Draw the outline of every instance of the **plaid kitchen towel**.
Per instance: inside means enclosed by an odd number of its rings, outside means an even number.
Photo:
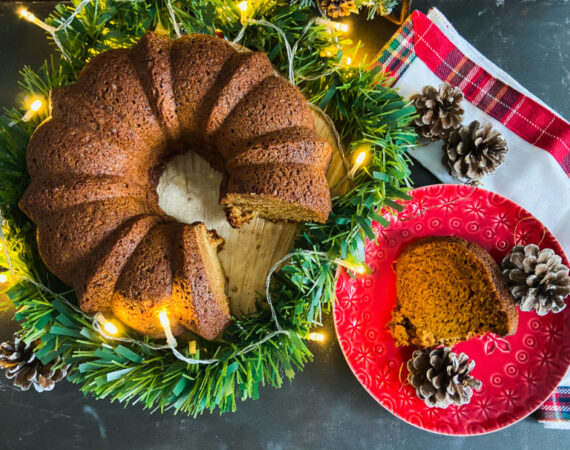
[[[465,124],[474,120],[491,123],[507,139],[509,150],[506,161],[492,174],[482,180],[484,188],[510,198],[528,210],[544,223],[557,238],[567,254],[570,254],[570,156],[570,124],[511,77],[488,60],[458,34],[441,12],[434,8],[427,16],[415,10],[380,53],[377,63],[395,78],[394,85],[405,98],[417,93],[426,85],[438,86],[444,81],[460,88],[464,94]],[[537,412],[538,419],[553,428],[570,428],[570,371],[559,387]],[[444,183],[456,183],[441,162],[441,141],[412,149],[410,154]]]

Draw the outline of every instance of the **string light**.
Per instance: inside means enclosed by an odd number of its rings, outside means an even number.
[[[30,109],[31,111],[35,112],[39,110],[43,106],[43,102],[40,100],[36,100],[31,104]]]
[[[245,27],[248,21],[247,14],[248,5],[247,1],[243,1],[238,4],[238,7],[241,13],[241,18],[240,20],[242,25]]]
[[[355,265],[354,270],[356,273],[360,274],[364,274],[366,271],[366,267],[362,264],[357,264],[359,265]]]
[[[336,259],[332,262],[345,268],[349,270],[357,274],[363,275],[362,274],[366,273],[366,266],[362,264],[358,263],[352,263],[348,261],[340,259]]]
[[[116,325],[111,322],[107,322],[103,327],[104,327],[105,332],[111,335],[115,335],[118,333],[118,329]]]
[[[177,346],[177,342],[172,333],[170,326],[170,321],[167,312],[163,309],[159,314],[160,323],[165,333],[166,337],[167,343],[171,348],[175,348]]]
[[[26,9],[24,8],[22,8],[18,10],[18,14],[23,18],[31,22],[35,19],[35,16]]]
[[[324,342],[325,340],[325,335],[322,333],[316,332],[312,332],[307,335],[307,339],[312,341],[319,342]]]
[[[24,115],[21,120],[24,122],[27,122],[31,120],[35,113],[36,113],[43,108],[44,102],[40,99],[36,99],[32,101],[32,102],[29,106],[27,111]]]
[[[47,24],[41,20],[36,17],[35,15],[24,8],[18,10],[19,16],[32,23],[38,26],[48,32],[53,34],[56,30],[55,28]]]
[[[348,32],[349,28],[347,24],[330,20],[323,18],[318,18],[314,20],[317,23],[328,27],[335,30],[340,31],[344,33]]]
[[[112,322],[107,319],[102,313],[98,312],[95,316],[95,318],[99,323],[106,334],[112,336],[116,336],[118,333],[118,327]]]
[[[352,58],[348,56],[344,58],[343,58],[340,63],[341,66],[350,67],[352,63]]]
[[[320,55],[322,57],[329,57],[336,56],[339,50],[339,47],[335,46],[330,46],[321,50]]]
[[[361,149],[357,154],[354,164],[349,172],[348,171],[347,177],[349,178],[353,178],[356,172],[359,168],[363,164],[367,157],[368,153],[367,149],[361,148]]]
[[[23,8],[18,12],[21,17],[51,33],[54,40],[65,58],[70,59],[57,37],[56,33],[69,27],[77,15],[89,4],[91,0],[82,0],[67,20],[55,28],[48,25]],[[175,349],[177,342],[172,333],[167,312],[162,310],[159,314],[160,323],[164,330],[168,345],[177,358],[190,364],[212,364],[218,362],[218,359],[198,360],[184,357]],[[281,328],[276,315],[272,308],[272,315],[278,330],[268,334],[259,341],[241,350],[236,355],[246,354],[265,342],[279,335],[289,335],[288,331]],[[100,322],[91,316],[94,328],[104,332],[110,335],[119,332],[115,324],[107,320]],[[112,341],[127,342],[154,350],[161,350],[169,347],[163,345],[151,345],[146,342],[140,341],[126,337],[111,337]],[[343,32],[347,32],[349,28],[347,24],[326,20],[326,25],[335,30]],[[365,266],[361,264],[353,264],[343,261],[339,264],[358,273],[365,273]],[[273,26],[288,43],[283,31],[266,21],[256,21],[246,17],[244,22],[266,26]],[[292,60],[302,35],[288,53],[290,61],[290,73],[292,69]],[[238,4],[239,10],[243,13],[241,17],[245,17],[248,9],[248,2],[243,1]],[[65,298],[58,295],[59,299],[70,307],[75,309],[78,314],[83,313]],[[320,333],[309,333],[315,341],[325,341],[325,336]],[[196,353],[196,341],[189,341],[188,346],[190,353]],[[34,110],[30,104],[30,111],[37,112],[42,108],[44,102],[34,104]],[[53,293],[45,286],[28,279],[40,289]],[[178,28],[171,6],[169,11],[175,28]],[[319,254],[325,258],[329,255],[317,252],[308,252],[314,254]],[[6,275],[0,274],[0,281],[7,280]],[[244,29],[235,41],[238,42],[243,35]],[[273,268],[267,276],[268,281],[273,272]],[[331,47],[336,54],[339,48]],[[267,301],[272,307],[270,296]],[[287,256],[293,256],[300,252],[296,252]],[[169,7],[172,1],[167,0]]]

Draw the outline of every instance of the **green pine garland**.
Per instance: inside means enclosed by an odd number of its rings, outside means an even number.
[[[350,12],[358,12],[361,10],[366,10],[368,19],[374,18],[376,14],[385,15],[390,14],[392,10],[397,3],[397,0],[353,0],[355,10]],[[291,4],[299,3],[303,7],[319,7],[324,2],[317,0],[292,0]]]
[[[330,261],[339,258],[357,263],[364,261],[365,238],[374,239],[372,221],[386,222],[377,212],[383,208],[401,208],[394,200],[405,199],[410,185],[406,148],[414,145],[416,136],[408,124],[416,111],[393,90],[387,87],[389,80],[377,69],[341,66],[343,47],[349,44],[340,33],[325,25],[313,23],[305,30],[315,12],[310,1],[294,2],[290,5],[275,1],[250,1],[249,17],[269,21],[283,30],[289,43],[296,42],[303,35],[295,56],[296,83],[310,101],[327,112],[336,125],[350,154],[363,143],[371,147],[369,161],[358,173],[349,192],[333,199],[332,213],[327,224],[307,224],[295,243],[295,249],[328,253],[328,259],[310,253],[297,254],[274,275],[270,293],[280,324],[289,334],[274,337],[247,354],[235,354],[275,330],[271,315],[261,302],[258,313],[247,317],[235,318],[220,340],[213,342],[198,339],[196,358],[219,358],[220,362],[208,366],[187,364],[175,358],[169,350],[153,350],[133,344],[120,344],[107,340],[93,329],[91,319],[68,305],[77,302],[73,292],[50,274],[39,257],[35,239],[35,225],[18,209],[17,202],[30,182],[26,167],[26,148],[32,132],[47,115],[47,110],[25,122],[21,121],[25,111],[15,108],[0,116],[0,209],[3,217],[2,232],[6,238],[6,246],[0,254],[0,267],[14,280],[5,291],[16,310],[15,318],[20,321],[22,336],[28,343],[40,339],[36,354],[45,364],[61,356],[61,364],[73,364],[68,379],[81,385],[81,390],[96,397],[140,404],[153,410],[172,409],[193,415],[218,409],[222,412],[236,409],[236,399],[258,398],[261,385],[281,386],[285,378],[291,379],[313,357],[304,341],[311,328],[319,323],[322,313],[330,311],[334,297],[336,266]],[[94,56],[108,49],[132,46],[147,30],[161,29],[175,38],[168,1],[130,2],[106,0],[90,2],[57,36],[69,58],[51,58],[38,70],[23,68],[21,87],[28,95],[48,98],[50,90],[74,82],[83,66]],[[221,34],[228,39],[235,39],[242,27],[238,2],[215,0],[172,2],[173,13],[183,33]],[[277,30],[252,24],[247,27],[241,43],[251,49],[266,52],[275,66],[287,74],[288,63],[285,45]],[[74,7],[59,5],[46,22],[55,28],[70,17],[78,3]],[[337,50],[332,57],[321,56],[332,46]]]

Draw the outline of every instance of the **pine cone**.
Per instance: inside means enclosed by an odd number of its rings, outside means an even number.
[[[422,90],[422,94],[414,95],[411,99],[419,115],[415,120],[415,127],[419,135],[431,141],[436,141],[444,138],[450,134],[450,132],[460,127],[463,117],[464,111],[461,104],[464,97],[460,89],[454,87],[447,83],[440,84],[439,90],[432,86],[425,86]]]
[[[465,353],[455,354],[447,346],[434,349],[415,350],[411,359],[406,363],[409,371],[408,380],[415,389],[418,397],[426,402],[426,406],[433,407],[446,408],[452,404],[461,405],[469,403],[473,394],[473,390],[479,390],[483,383],[469,375],[475,365],[475,361],[470,361]]]
[[[13,342],[7,341],[0,344],[0,367],[6,370],[5,374],[8,379],[14,379],[13,384],[18,387],[23,391],[27,391],[32,384],[37,392],[50,391],[54,388],[56,382],[60,381],[67,375],[68,365],[58,369],[54,369],[53,366],[60,362],[59,359],[46,365],[42,364],[40,360],[35,357],[32,344],[28,345],[17,337],[15,337]]]
[[[350,15],[351,12],[355,10],[355,2],[352,0],[321,0],[319,3],[321,9],[325,11],[327,15],[333,18],[336,18]]]
[[[570,293],[570,285],[569,268],[562,263],[562,258],[554,253],[553,249],[546,249],[540,250],[536,244],[530,244],[526,246],[517,245],[513,248],[512,252],[504,258],[501,264],[503,274],[506,276],[510,291],[522,311],[531,311],[535,308],[538,315],[542,316],[551,311],[555,313],[561,312],[566,306],[564,300]]]
[[[484,175],[494,172],[505,159],[508,151],[508,145],[500,133],[493,129],[491,123],[486,123],[481,126],[478,121],[473,121],[468,125],[453,131],[446,140],[443,147],[444,154],[442,162],[448,169],[449,173],[459,180],[471,182],[480,180]]]

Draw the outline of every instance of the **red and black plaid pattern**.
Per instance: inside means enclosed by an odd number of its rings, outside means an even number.
[[[416,57],[422,60],[434,74],[444,81],[460,88],[468,101],[481,109],[490,116],[496,119],[512,131],[533,145],[549,152],[561,166],[566,173],[570,175],[570,124],[550,110],[493,76],[462,53],[432,21],[422,13],[415,11],[381,52],[378,62],[384,66],[388,72],[398,79],[405,71]]]
[[[538,420],[542,422],[551,422],[570,421],[570,387],[564,387],[560,386],[556,390],[549,398],[537,411]]]

